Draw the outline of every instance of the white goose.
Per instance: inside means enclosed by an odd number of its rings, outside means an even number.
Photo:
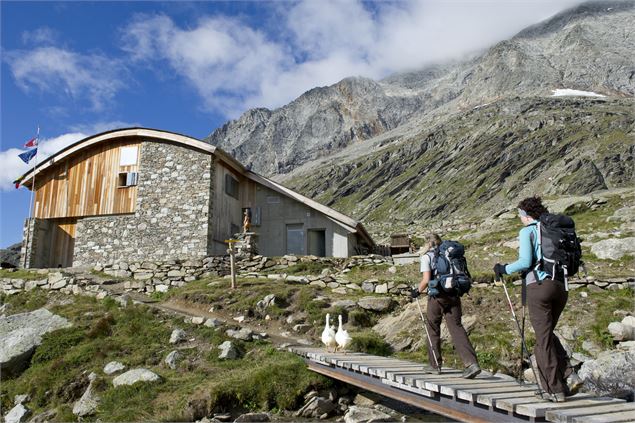
[[[321,338],[322,341],[326,346],[329,352],[331,348],[336,349],[337,345],[336,340],[336,336],[334,328],[330,327],[330,314],[326,314],[326,325],[322,333]]]
[[[340,315],[338,316],[339,324],[338,330],[335,335],[335,339],[339,348],[345,350],[352,340],[352,339],[346,330],[343,329],[342,320],[342,316]]]

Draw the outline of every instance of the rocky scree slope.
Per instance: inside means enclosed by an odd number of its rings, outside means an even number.
[[[284,182],[289,186],[323,203],[368,222],[388,221],[407,224],[420,220],[439,221],[452,217],[465,220],[487,217],[513,205],[519,197],[535,193],[579,195],[603,189],[632,186],[635,149],[635,118],[632,112],[635,102],[631,99],[554,98],[524,98],[505,100],[458,115],[432,128],[423,130],[402,142],[389,144],[377,151],[365,156],[311,170]]]
[[[511,39],[500,42],[485,52],[463,61],[431,66],[418,71],[394,75],[378,82],[363,78],[348,78],[332,86],[310,90],[291,103],[276,110],[254,109],[214,131],[206,140],[226,150],[255,171],[267,175],[286,173],[302,164],[323,156],[328,156],[351,145],[368,142],[372,138],[403,127],[409,133],[437,123],[439,118],[462,113],[480,105],[511,97],[549,95],[554,88],[569,88],[587,90],[618,97],[632,97],[635,93],[635,64],[632,53],[635,49],[635,35],[631,29],[635,16],[635,1],[589,2],[561,13],[546,21],[525,29]]]

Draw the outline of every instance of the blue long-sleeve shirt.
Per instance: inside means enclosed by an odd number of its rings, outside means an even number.
[[[519,232],[518,240],[519,240],[519,258],[514,262],[506,265],[505,270],[507,274],[529,270],[537,261],[540,256],[540,251],[538,243],[538,235],[537,222],[536,222],[522,228]],[[543,280],[549,276],[548,274],[543,271],[537,270],[537,275],[539,280]],[[533,236],[534,242],[531,241]]]

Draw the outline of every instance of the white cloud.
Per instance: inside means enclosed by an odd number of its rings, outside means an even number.
[[[86,100],[90,103],[93,110],[99,111],[109,104],[117,92],[124,87],[123,79],[126,73],[125,67],[116,59],[97,54],[82,54],[52,46],[46,46],[28,50],[19,50],[7,51],[5,59],[9,66],[18,86],[27,92],[34,88],[49,93],[58,93],[62,91],[75,100]]]
[[[536,1],[430,1],[416,0],[368,3],[357,0],[306,0],[277,6],[278,18],[276,28],[253,28],[238,19],[219,16],[202,18],[192,26],[180,27],[168,16],[140,15],[122,31],[124,49],[137,63],[147,61],[150,66],[156,67],[156,62],[167,62],[170,69],[193,86],[208,108],[234,117],[249,107],[279,107],[315,86],[332,84],[348,76],[360,75],[378,79],[390,74],[460,57],[493,44],[580,1],[576,0]]]
[[[52,44],[56,42],[58,38],[59,33],[55,30],[46,26],[41,27],[33,30],[24,31],[22,34],[22,39],[23,43],[28,44],[34,44],[43,45]]]
[[[32,168],[35,158],[31,160],[30,164],[24,163],[17,155],[27,150],[25,149],[10,148],[10,149],[0,152],[0,191],[7,191],[15,188],[13,181]],[[37,161],[41,162],[48,157],[65,147],[87,136],[86,134],[77,132],[63,134],[54,138],[40,139],[38,149],[38,154]]]
[[[71,126],[71,132],[66,133],[52,138],[40,138],[38,148],[38,162],[41,162],[62,149],[88,136],[114,129],[126,127],[138,126],[139,125],[117,121],[112,122],[99,122],[91,124],[84,124]],[[17,155],[27,150],[25,149],[11,148],[0,152],[0,192],[15,189],[13,181],[33,167],[35,158],[31,160],[30,164],[25,164]]]

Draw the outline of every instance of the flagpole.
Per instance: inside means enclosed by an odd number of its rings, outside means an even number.
[[[34,164],[32,170],[33,173],[29,207],[29,218],[27,228],[27,233],[25,251],[24,263],[23,268],[27,268],[27,260],[29,256],[30,245],[31,237],[31,222],[33,214],[33,199],[35,191],[35,170],[37,166],[38,159],[38,155],[39,151],[37,151],[35,155],[35,159]],[[39,135],[40,129],[39,124],[37,128],[36,143],[36,148],[39,148]]]

